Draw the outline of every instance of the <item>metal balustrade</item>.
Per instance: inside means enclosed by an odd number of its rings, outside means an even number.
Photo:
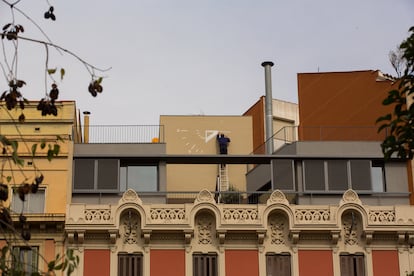
[[[84,143],[164,143],[164,126],[160,125],[91,125],[89,126],[83,126],[82,131],[83,135],[82,135]]]

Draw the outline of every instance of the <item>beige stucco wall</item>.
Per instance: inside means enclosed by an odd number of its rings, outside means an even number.
[[[228,148],[228,155],[247,154],[251,153],[253,149],[252,134],[252,121],[250,116],[166,116],[164,115],[160,117],[160,125],[164,125],[164,134],[167,154],[218,154],[216,135],[219,133],[223,133],[232,140]],[[198,191],[205,188],[214,192],[216,185],[216,180],[218,173],[218,165],[187,165],[167,165],[167,191]],[[246,184],[245,176],[246,170],[246,165],[228,165],[229,184],[240,190],[245,190]]]

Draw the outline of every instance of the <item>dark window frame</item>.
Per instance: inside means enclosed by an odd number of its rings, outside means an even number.
[[[366,270],[366,268],[365,257],[363,253],[350,254],[346,253],[341,253],[340,256],[340,270],[341,276],[365,276]]]
[[[129,189],[133,189],[138,192],[155,192],[159,191],[159,184],[160,186],[159,179],[159,168],[158,164],[150,163],[141,163],[122,161],[121,159],[119,169],[119,188],[120,192],[123,192]],[[128,184],[128,168],[130,168],[131,167],[148,167],[155,168],[155,189],[153,190],[144,190],[136,189],[133,187],[129,187]],[[125,182],[126,183],[122,183],[123,181],[121,179],[123,175],[122,168],[125,168],[126,172],[125,179],[124,178]]]
[[[118,270],[117,275],[120,276],[140,276],[144,275],[143,272],[143,254],[141,253],[131,253],[119,252],[118,255]]]
[[[83,193],[87,194],[94,193],[108,193],[117,194],[122,193],[129,188],[127,186],[124,191],[121,182],[121,168],[128,166],[145,166],[154,167],[156,170],[156,188],[147,192],[156,192],[159,191],[160,184],[159,169],[159,163],[142,163],[132,160],[124,160],[121,158],[111,158],[107,159],[97,158],[74,158],[73,164],[72,192],[78,194]],[[108,181],[108,177],[104,175],[108,175],[112,180]],[[100,170],[100,162],[102,167],[105,169]],[[114,164],[105,164],[111,162]],[[139,192],[146,192],[148,191],[138,191]],[[102,178],[104,182],[100,181]],[[110,170],[112,166],[113,170]]]
[[[194,253],[193,254],[193,276],[218,276],[218,255],[216,252],[202,253],[196,252]]]
[[[278,160],[276,159],[271,161],[271,166],[272,168],[271,173],[271,177],[273,185],[272,189],[278,189],[284,191],[291,192],[295,192],[297,188],[296,189],[296,185],[297,179],[296,181],[295,165],[295,161],[291,159],[284,159]]]
[[[32,273],[39,272],[39,246],[13,246],[12,251],[12,266],[13,270],[18,270],[24,272],[24,275],[32,275]],[[25,260],[26,258],[30,258],[30,260]]]
[[[343,160],[329,159],[322,160],[314,159],[309,159],[305,160],[302,160],[301,164],[302,166],[302,178],[303,188],[305,192],[321,193],[328,192],[342,192],[348,189],[352,189],[356,191],[376,193],[377,192],[386,192],[385,163],[375,159],[371,160],[361,159],[344,159],[346,162],[346,170],[347,186],[342,189],[338,189],[338,187],[334,187],[334,181],[335,177],[330,176],[329,173],[330,169],[332,173],[332,171],[328,164],[339,163],[335,161],[341,161]],[[308,186],[316,186],[307,184],[305,183],[310,180],[307,178],[306,163],[310,161],[318,161],[323,163],[323,176],[319,178],[322,178],[323,183],[318,185],[325,188],[322,189],[314,189]],[[359,178],[355,173],[358,171],[352,169],[353,165],[354,165],[358,162],[365,162],[363,161],[369,162],[369,171],[364,171],[364,176],[368,178],[369,182],[365,181],[365,185],[369,185],[371,187],[360,189],[364,185],[359,185],[357,183],[353,183],[352,179],[354,178],[354,182]],[[372,168],[380,167],[382,170],[381,187],[381,191],[376,191],[374,188],[376,184],[372,175]]]
[[[292,276],[292,258],[290,253],[277,253],[270,252],[266,253],[266,275],[288,276]]]
[[[17,191],[17,187],[13,187],[13,191],[10,208],[15,212],[17,213],[34,214],[38,214],[45,213],[46,205],[46,188],[45,186],[41,186],[36,193],[28,193],[25,197],[25,202],[23,203],[19,197]],[[33,205],[34,197],[40,197],[38,196],[42,196],[42,204],[41,209],[43,209],[38,211],[40,212],[35,212],[31,206]]]

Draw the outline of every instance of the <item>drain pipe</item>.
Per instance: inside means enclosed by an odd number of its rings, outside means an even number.
[[[85,111],[83,112],[84,116],[84,143],[89,143],[89,115],[92,114],[88,111]]]
[[[272,101],[271,72],[271,68],[274,64],[274,63],[270,61],[266,61],[261,64],[264,67],[265,71],[265,128],[266,134],[265,138],[266,154],[273,154],[273,120]]]

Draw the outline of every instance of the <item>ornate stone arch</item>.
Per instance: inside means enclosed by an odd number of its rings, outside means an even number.
[[[271,214],[276,211],[279,212],[283,212],[287,218],[288,222],[291,227],[294,225],[294,213],[290,206],[288,201],[286,197],[283,192],[279,190],[275,190],[271,195],[267,201],[267,205],[264,211],[263,212],[263,225],[266,226],[268,225],[268,219],[270,215]]]
[[[191,210],[189,216],[191,225],[194,225],[196,216],[200,211],[207,211],[211,212],[215,219],[215,223],[216,227],[222,226],[221,225],[221,212],[218,208],[214,199],[213,195],[207,190],[202,190],[197,196],[194,202],[193,208]]]
[[[115,212],[115,222],[118,227],[120,227],[120,224],[121,216],[125,211],[126,210],[130,210],[130,209],[134,210],[139,214],[141,227],[144,227],[146,224],[146,213],[143,207],[142,206],[142,201],[134,190],[130,189],[126,191],[125,191],[122,197],[119,201],[118,206]]]
[[[123,245],[142,245],[142,221],[141,216],[137,209],[133,208],[126,208],[120,213],[119,220],[119,233],[122,246]]]
[[[362,231],[366,229],[368,224],[368,213],[367,211],[362,204],[361,200],[359,198],[358,194],[354,191],[350,189],[344,193],[339,205],[339,207],[336,214],[338,226],[342,226],[342,222],[343,214],[349,212],[353,212],[351,211],[357,212],[361,220]]]

